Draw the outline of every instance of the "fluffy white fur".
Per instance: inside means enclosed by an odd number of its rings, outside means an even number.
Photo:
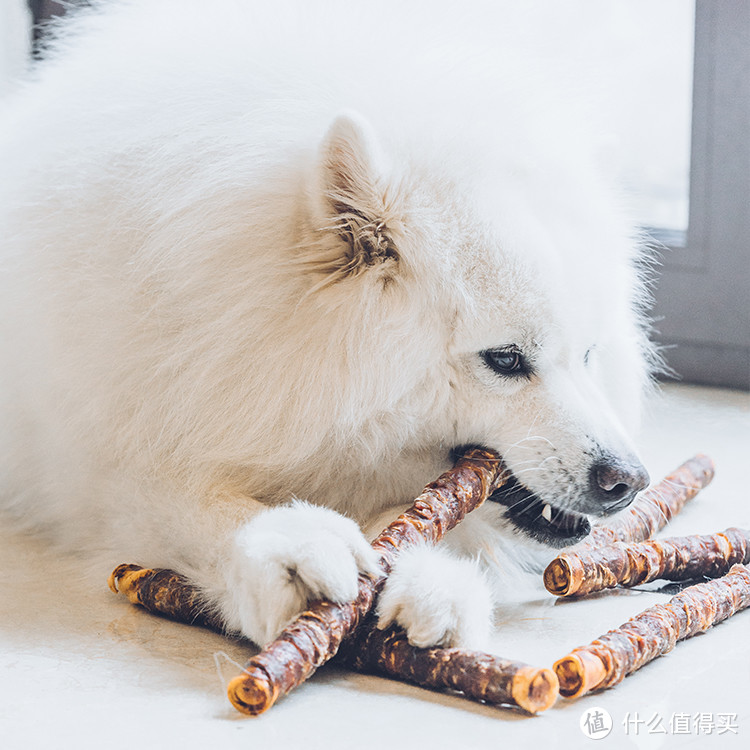
[[[1,322],[0,473],[3,506],[20,521],[91,559],[99,578],[120,561],[172,567],[191,575],[234,627],[261,644],[274,636],[311,595],[350,599],[358,572],[375,564],[357,523],[370,534],[450,463],[451,447],[480,442],[500,451],[515,475],[541,498],[574,508],[588,487],[592,454],[628,455],[647,369],[631,231],[596,163],[589,133],[571,120],[557,84],[525,66],[513,43],[495,29],[491,45],[467,35],[458,15],[436,28],[427,6],[408,15],[380,2],[369,14],[345,4],[271,4],[271,10],[234,0],[183,2],[109,0],[62,31],[48,61],[4,108],[0,149]],[[492,502],[468,518],[437,551],[419,550],[406,558],[381,598],[381,622],[399,621],[417,644],[481,642],[509,562],[536,550]],[[479,351],[515,344],[535,363],[533,377],[503,378],[485,366]]]

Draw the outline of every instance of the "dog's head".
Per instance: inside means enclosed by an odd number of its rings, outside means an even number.
[[[482,444],[500,452],[513,476],[510,486],[495,496],[497,524],[523,531],[528,537],[552,546],[571,544],[590,530],[586,515],[605,516],[625,507],[649,481],[628,436],[638,421],[641,392],[646,383],[649,352],[638,312],[640,287],[633,261],[633,242],[605,190],[588,166],[567,155],[561,160],[521,167],[523,159],[492,150],[471,164],[449,165],[385,158],[367,124],[348,114],[337,119],[324,142],[315,194],[319,245],[307,251],[315,269],[313,293],[351,320],[346,339],[337,344],[349,375],[335,380],[345,401],[352,404],[350,416],[372,456],[407,449],[414,460],[429,453],[444,456],[466,444]]]

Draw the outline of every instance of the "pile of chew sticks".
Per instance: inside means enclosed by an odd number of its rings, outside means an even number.
[[[545,570],[544,579],[548,591],[559,596],[578,596],[619,585],[633,586],[657,579],[684,581],[705,577],[715,579],[687,587],[664,604],[655,605],[587,645],[576,649],[555,663],[553,669],[538,668],[485,653],[453,648],[415,648],[397,627],[378,631],[371,613],[375,600],[399,554],[413,545],[436,542],[508,480],[509,474],[498,455],[483,449],[472,449],[450,470],[426,487],[413,506],[385,529],[371,544],[379,554],[383,574],[377,577],[359,576],[358,598],[346,605],[316,600],[279,637],[247,662],[242,673],[229,682],[228,693],[232,704],[243,713],[258,715],[311,675],[320,666],[338,653],[337,661],[359,671],[377,673],[430,688],[456,691],[468,698],[490,704],[517,706],[532,714],[549,709],[559,696],[576,697],[593,690],[611,687],[648,662],[672,649],[678,641],[703,631],[750,605],[750,532],[733,528],[716,535],[650,540],[713,476],[713,464],[706,456],[696,456],[640,495],[608,524],[596,526],[587,539],[557,557]],[[119,565],[109,577],[110,588],[150,611],[177,620],[225,632],[224,622],[204,602],[200,590],[175,571]]]

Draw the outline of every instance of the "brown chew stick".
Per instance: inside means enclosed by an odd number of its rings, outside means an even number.
[[[354,637],[343,643],[338,658],[357,671],[377,673],[428,688],[460,691],[466,698],[495,705],[516,705],[531,713],[542,712],[554,704],[558,694],[557,678],[552,670],[534,667],[480,652],[457,649],[422,649],[409,645],[406,635],[394,628],[383,631],[377,629],[374,620],[367,619]],[[135,565],[120,565],[110,575],[110,586],[114,592],[127,595],[130,601],[150,611],[187,624],[198,624],[224,633],[224,624],[217,615],[207,612],[201,592],[184,577],[170,570],[141,568]]]
[[[228,698],[239,711],[253,715],[259,714],[271,707],[278,698],[303,682],[320,666],[335,655],[344,637],[353,632],[362,619],[370,610],[399,552],[424,542],[436,543],[469,512],[477,507],[496,489],[506,483],[508,475],[500,458],[493,452],[477,448],[469,451],[457,461],[455,467],[427,486],[411,507],[390,525],[373,541],[372,546],[379,554],[384,575],[375,579],[360,575],[356,600],[345,604],[335,604],[329,601],[316,601],[281,633],[279,637],[246,663],[243,673],[234,678],[228,686]]]
[[[429,688],[459,691],[467,698],[494,705],[505,704],[518,706],[530,713],[538,713],[551,707],[558,697],[558,680],[551,669],[533,667],[523,663],[508,660],[486,653],[453,648],[417,648],[409,644],[406,634],[401,629],[391,628],[381,631],[368,622],[351,642],[343,649],[345,661],[357,671],[376,673]]]
[[[711,535],[697,535],[654,540],[631,544],[620,542],[610,545],[561,554],[549,564],[544,574],[544,583],[549,592],[559,596],[583,595],[619,585],[630,587],[658,579],[682,581],[703,577],[714,578],[723,575],[735,564],[750,563],[750,531],[733,527],[723,532]]]
[[[627,509],[619,513],[609,521],[600,525],[594,526],[588,537],[570,549],[575,551],[620,541],[640,542],[650,538],[660,530],[676,515],[681,511],[685,503],[711,482],[714,475],[714,463],[707,455],[699,454],[687,461],[659,482],[640,493]]]
[[[171,570],[163,569],[149,569],[131,564],[121,564],[114,569],[108,579],[109,587],[113,592],[126,595],[132,603],[140,605],[150,612],[162,615],[176,621],[203,626],[221,632],[225,630],[223,621],[206,603],[202,593],[183,576]]]
[[[611,687],[647,663],[672,649],[678,641],[705,631],[736,613],[750,606],[750,568],[744,565],[734,565],[727,575],[714,580],[688,587],[664,604],[655,605],[629,620],[618,629],[610,631],[587,646],[577,648],[554,664],[562,695],[569,698],[581,696],[593,690]]]

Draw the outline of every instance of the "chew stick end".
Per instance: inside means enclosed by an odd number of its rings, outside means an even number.
[[[545,587],[551,594],[558,596],[564,596],[569,594],[573,585],[573,572],[569,563],[566,559],[559,557],[549,563],[543,574],[543,579]]]
[[[255,716],[261,714],[273,705],[278,695],[278,691],[274,683],[263,670],[253,668],[242,673],[231,680],[226,691],[230,701],[235,708],[242,713]]]
[[[113,570],[108,579],[109,588],[114,592],[126,595],[130,602],[136,604],[140,604],[138,593],[142,579],[153,574],[155,570],[145,568],[132,564],[120,564]]]
[[[712,481],[715,475],[715,464],[712,458],[706,454],[699,453],[691,460],[700,469],[695,473],[699,474],[701,481],[701,486],[704,487]]]
[[[547,710],[555,703],[559,693],[557,677],[552,670],[545,668],[537,668],[529,666],[521,669],[514,675],[511,689],[511,693],[518,706],[531,713],[536,713]]]
[[[571,654],[559,660],[553,665],[559,684],[560,694],[567,698],[574,698],[579,697],[595,689],[603,682],[606,675],[606,669],[604,664],[597,656],[587,653]]]

